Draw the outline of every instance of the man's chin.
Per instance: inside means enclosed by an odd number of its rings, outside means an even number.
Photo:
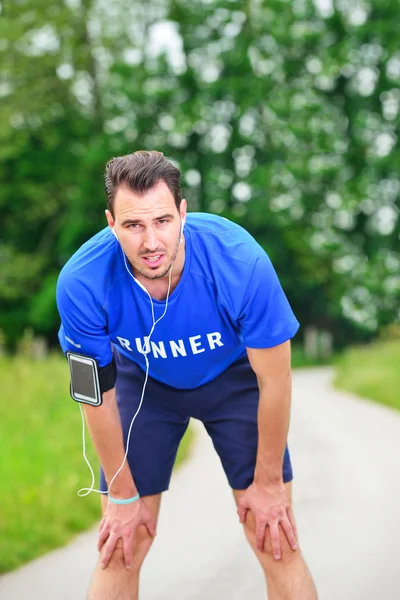
[[[171,265],[168,265],[165,269],[165,267],[161,268],[161,267],[153,269],[149,268],[150,269],[137,269],[137,270],[141,275],[147,279],[152,280],[160,279],[166,276],[169,272]]]

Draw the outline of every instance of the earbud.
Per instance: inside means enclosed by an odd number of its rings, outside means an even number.
[[[114,235],[119,242],[119,239],[114,227],[111,229],[111,230]]]
[[[181,225],[180,236],[180,243],[184,242],[183,241],[183,228],[185,223],[185,219],[182,219]]]

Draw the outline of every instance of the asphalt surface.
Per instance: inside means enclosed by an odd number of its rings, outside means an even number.
[[[348,394],[332,390],[330,386],[331,371],[327,369],[311,369],[295,372],[291,427],[289,441],[295,477],[293,488],[294,506],[302,549],[317,585],[320,600],[400,600],[399,558],[400,512],[398,508],[400,493],[400,414]],[[142,570],[140,600],[266,600],[266,594],[262,572],[246,542],[236,515],[234,500],[210,440],[200,424],[195,423],[199,433],[190,460],[174,474],[169,492],[163,497],[157,538]],[[69,545],[0,578],[0,600],[84,600],[96,557],[96,529],[78,537]]]

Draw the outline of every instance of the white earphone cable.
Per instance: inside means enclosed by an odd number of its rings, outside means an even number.
[[[149,361],[147,355],[150,351],[150,341],[156,325],[163,319],[167,311],[171,285],[172,272],[173,262],[169,270],[169,281],[165,307],[163,314],[155,321],[154,306],[153,301],[151,296],[147,289],[136,279],[128,267],[125,254],[121,248],[126,269],[128,273],[133,279],[148,295],[151,303],[152,325],[149,335],[145,339],[143,352],[146,364],[146,371],[144,383],[138,408],[131,421],[127,438],[125,455],[122,464],[111,480],[107,490],[98,490],[94,489],[95,478],[94,473],[86,454],[85,433],[85,420],[83,410],[81,404],[79,404],[82,420],[82,431],[83,453],[84,459],[88,466],[92,476],[91,488],[82,488],[77,492],[78,496],[82,497],[86,496],[92,492],[96,492],[102,494],[108,493],[114,480],[122,469],[126,461],[128,453],[132,426],[141,408],[148,379],[149,371]]]

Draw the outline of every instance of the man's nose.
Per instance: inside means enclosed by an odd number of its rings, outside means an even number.
[[[155,250],[157,246],[157,242],[154,230],[152,226],[150,226],[145,229],[143,242],[146,248],[150,250]]]

